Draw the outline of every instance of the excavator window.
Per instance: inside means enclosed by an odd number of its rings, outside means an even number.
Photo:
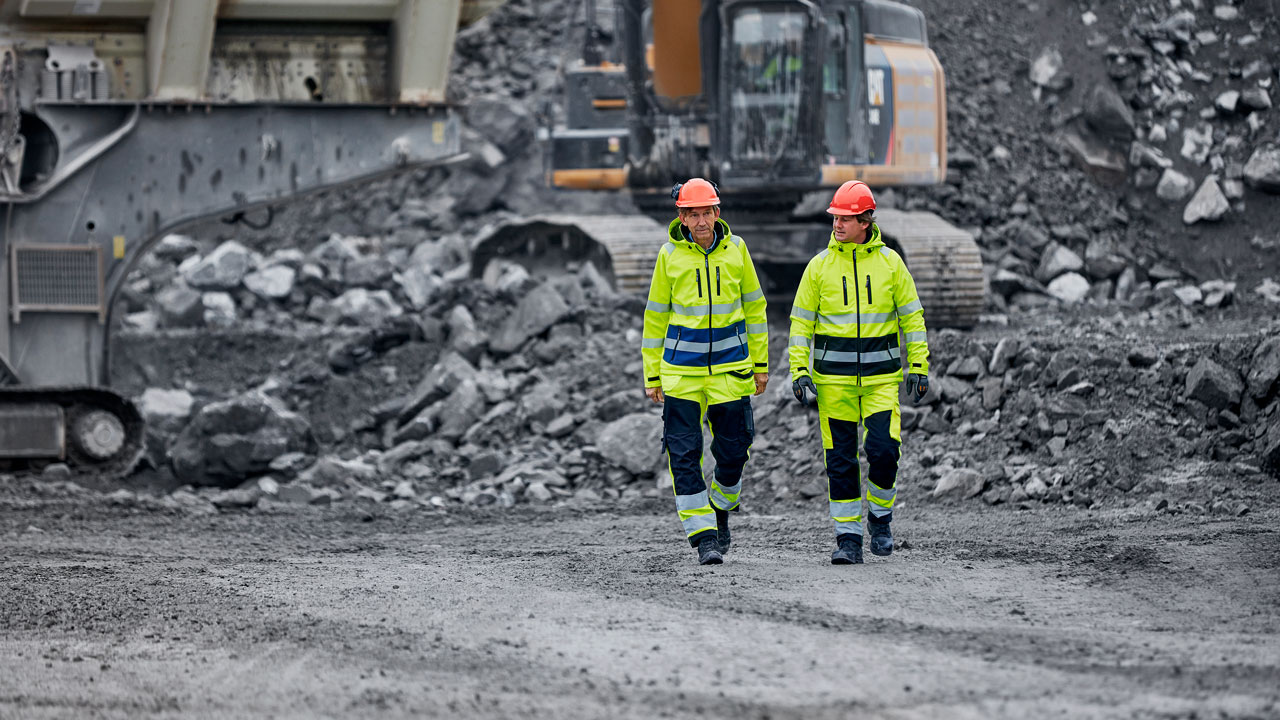
[[[803,92],[804,46],[806,40],[807,14],[797,9],[786,6],[740,8],[732,13],[729,24],[730,46],[728,74],[732,123],[730,145],[731,156],[740,161],[773,161],[797,146],[795,140]]]

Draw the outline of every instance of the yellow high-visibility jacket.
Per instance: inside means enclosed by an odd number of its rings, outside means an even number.
[[[812,377],[816,383],[853,384],[863,386],[901,382],[903,378],[898,329],[903,330],[910,373],[927,374],[929,353],[923,311],[913,279],[901,257],[883,243],[878,225],[872,223],[866,243],[837,242],[833,234],[827,248],[810,260],[800,282],[791,313],[789,356],[792,380],[810,373],[811,351],[813,360]]]
[[[667,242],[659,252],[652,277],[644,319],[642,353],[646,388],[661,386],[661,375],[707,375],[730,372],[744,378],[768,371],[768,333],[765,298],[746,244],[732,233],[726,221],[718,219],[715,226],[716,238],[707,252],[686,236],[678,218],[669,225]]]

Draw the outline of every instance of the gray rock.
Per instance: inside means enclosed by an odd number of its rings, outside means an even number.
[[[549,423],[545,429],[545,433],[548,437],[557,438],[563,437],[573,432],[577,425],[577,421],[575,417],[572,413],[567,413],[558,417]]]
[[[1068,272],[1054,279],[1048,286],[1047,290],[1048,294],[1067,304],[1074,304],[1083,301],[1089,292],[1090,286],[1088,280],[1077,272]]]
[[[1184,286],[1174,289],[1173,294],[1184,306],[1193,306],[1202,302],[1204,296],[1201,290],[1195,286]]]
[[[983,375],[985,369],[981,359],[975,355],[971,355],[957,362],[953,367],[948,369],[948,374],[958,378],[971,381]]]
[[[1110,243],[1101,241],[1093,241],[1086,247],[1085,266],[1087,274],[1095,280],[1113,279],[1120,275],[1127,265],[1127,260],[1114,252]]]
[[[491,350],[498,355],[507,355],[516,351],[528,340],[541,334],[569,314],[570,308],[551,283],[544,283],[533,290],[520,301],[515,310],[507,319],[495,334],[491,343]]]
[[[1053,243],[1045,250],[1035,276],[1040,282],[1047,283],[1068,272],[1078,272],[1084,269],[1085,265],[1084,260],[1077,254],[1065,246]]]
[[[543,482],[533,482],[526,487],[525,496],[532,501],[542,503],[550,502],[554,497],[551,492]]]
[[[1085,119],[1089,126],[1101,136],[1110,140],[1127,142],[1133,138],[1135,125],[1133,112],[1110,83],[1100,83],[1095,85],[1090,93],[1085,109]]]
[[[415,388],[410,400],[406,403],[399,416],[399,420],[402,425],[410,421],[426,408],[452,393],[462,384],[467,381],[476,382],[477,371],[466,359],[454,352],[446,352],[424,376]]]
[[[1133,350],[1128,354],[1127,359],[1130,365],[1139,368],[1146,368],[1154,365],[1159,361],[1160,355],[1155,351],[1148,348],[1138,348]]]
[[[631,413],[643,411],[648,400],[639,390],[620,390],[606,397],[595,407],[595,416],[602,421],[610,422]]]
[[[1236,112],[1240,97],[1239,91],[1233,90],[1229,90],[1219,94],[1216,98],[1214,104],[1215,108],[1220,114],[1227,115],[1231,115]]]
[[[198,327],[204,324],[204,306],[201,293],[190,288],[184,283],[178,281],[159,293],[156,300],[163,324],[167,327]]]
[[[558,384],[549,382],[541,382],[528,391],[520,400],[526,418],[531,422],[546,424],[560,416],[567,406],[564,388]]]
[[[1236,287],[1236,283],[1222,280],[1211,280],[1201,284],[1199,288],[1203,295],[1203,302],[1206,307],[1212,308],[1231,304],[1234,299]]]
[[[1013,361],[1020,349],[1020,342],[1017,338],[1009,337],[1003,337],[997,344],[993,352],[991,360],[988,366],[988,374],[999,377],[1009,370]]]
[[[1032,476],[1026,483],[1024,487],[1024,491],[1030,498],[1041,499],[1048,493],[1049,487],[1039,476]]]
[[[1180,202],[1190,195],[1195,189],[1194,181],[1185,175],[1169,167],[1163,172],[1157,185],[1156,193],[1159,198],[1167,202]]]
[[[614,296],[615,292],[612,285],[591,261],[585,261],[579,272],[579,281],[583,289],[594,296],[600,298]]]
[[[1208,175],[1184,210],[1183,217],[1183,222],[1188,225],[1205,220],[1214,221],[1221,219],[1230,209],[1229,202],[1222,192],[1215,175]]]
[[[1228,409],[1239,406],[1244,386],[1235,373],[1206,357],[1201,359],[1187,374],[1185,386],[1186,398],[1197,400],[1216,410]]]
[[[1031,82],[1040,87],[1055,91],[1059,91],[1069,88],[1072,83],[1071,76],[1064,71],[1063,57],[1056,48],[1046,48],[1031,65],[1029,76]]]
[[[332,322],[368,327],[376,327],[389,318],[401,316],[404,311],[394,300],[387,290],[370,291],[364,288],[352,288],[333,300],[329,305],[329,316]]]
[[[328,277],[337,280],[344,278],[346,265],[359,259],[360,254],[351,238],[347,238],[337,234],[332,234],[329,239],[311,251],[307,256],[310,261],[324,268]]]
[[[69,480],[72,476],[71,470],[67,464],[59,462],[48,464],[41,472],[41,478],[46,481],[64,481]]]
[[[441,402],[440,416],[443,422],[435,435],[441,438],[456,441],[461,438],[472,425],[482,417],[486,400],[474,381],[469,379],[463,381],[450,395]]]
[[[359,257],[347,263],[344,268],[342,277],[345,284],[352,287],[379,288],[385,286],[392,277],[394,269],[386,258],[378,256]]]
[[[195,400],[190,393],[181,389],[147,388],[137,401],[138,408],[147,422],[148,426],[170,431],[178,431],[191,415]]]
[[[479,330],[475,319],[469,310],[463,305],[457,305],[449,313],[446,319],[449,330],[449,348],[473,363],[478,363],[488,343],[487,337]]]
[[[440,291],[443,285],[439,278],[429,270],[416,265],[396,274],[392,277],[404,294],[413,309],[419,311],[425,309],[435,298]]]
[[[1280,194],[1280,147],[1271,146],[1257,149],[1253,152],[1244,169],[1244,179],[1251,186],[1269,193]]]
[[[248,477],[267,472],[273,459],[291,452],[313,452],[315,444],[309,423],[300,415],[287,409],[281,401],[258,392],[249,393],[204,406],[181,433],[170,452],[174,469],[180,481],[203,485],[236,485]]]
[[[1205,163],[1211,150],[1213,141],[1212,130],[1209,126],[1202,126],[1198,128],[1190,127],[1183,130],[1183,144],[1179,153],[1186,159],[1201,165]]]
[[[470,98],[466,104],[465,123],[508,155],[522,155],[526,150],[536,131],[536,122],[522,103],[496,95]]]
[[[272,265],[247,274],[243,279],[244,286],[262,299],[279,300],[289,297],[294,288],[297,274],[296,270],[291,267],[283,265]]]
[[[942,474],[932,493],[932,497],[940,497],[952,493],[957,494],[965,500],[979,495],[985,487],[986,483],[984,476],[980,473],[971,469],[950,469]]]
[[[1275,477],[1280,478],[1280,421],[1274,422],[1264,437],[1261,444],[1263,462]]]
[[[159,259],[171,262],[180,262],[199,253],[200,247],[198,243],[190,237],[181,235],[171,234],[161,239],[154,247],[151,252]]]
[[[635,413],[611,422],[604,427],[596,441],[597,451],[609,462],[625,469],[635,475],[642,475],[653,471],[662,459],[662,445],[663,423],[661,417],[647,413]]]
[[[1264,406],[1277,390],[1280,383],[1280,337],[1272,337],[1260,343],[1253,353],[1250,367],[1246,380],[1249,393],[1259,406]]]
[[[1020,293],[1044,293],[1044,287],[1029,277],[1002,268],[997,270],[990,280],[991,289],[1003,296],[1008,297]]]
[[[203,293],[201,300],[204,309],[203,321],[206,326],[218,328],[233,327],[236,323],[238,318],[236,305],[234,299],[226,292],[217,291]]]
[[[1269,94],[1266,89],[1260,88],[1254,88],[1242,92],[1239,100],[1241,108],[1254,112],[1270,110],[1272,106],[1272,102]]]
[[[205,290],[230,290],[236,288],[252,267],[252,256],[248,249],[235,240],[229,240],[216,247],[209,255],[193,265],[184,274],[184,280],[190,287]]]

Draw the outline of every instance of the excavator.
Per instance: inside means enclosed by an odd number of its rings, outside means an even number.
[[[460,120],[444,98],[455,33],[503,3],[499,0],[0,0],[0,462],[66,461],[74,472],[112,478],[127,472],[143,454],[143,419],[134,404],[108,388],[111,311],[130,271],[161,237],[207,218],[242,218],[254,209],[413,167],[447,162],[460,156]]]
[[[927,185],[945,182],[947,166],[946,90],[943,70],[929,43],[923,13],[892,0],[615,0],[612,6],[587,9],[584,53],[565,71],[565,121],[544,132],[547,180],[553,187],[588,191],[625,190],[640,212],[633,215],[586,216],[559,214],[520,219],[494,228],[474,246],[472,270],[479,277],[488,263],[501,257],[537,267],[588,260],[605,269],[620,290],[643,294],[673,211],[669,194],[672,184],[697,175],[718,183],[726,220],[748,243],[769,295],[789,300],[807,261],[827,244],[831,227],[822,212],[833,188],[848,180],[862,180],[873,187]],[[972,327],[985,302],[982,261],[973,236],[930,213],[880,208],[875,215],[887,243],[906,259],[932,327]]]

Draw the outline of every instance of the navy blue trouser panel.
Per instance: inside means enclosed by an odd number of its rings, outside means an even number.
[[[698,402],[666,396],[663,409],[664,441],[669,454],[676,495],[693,495],[707,490],[701,467],[702,451],[701,407]],[[750,399],[745,397],[738,400],[708,406],[707,415],[714,437],[710,447],[717,464],[716,478],[723,485],[736,485],[741,477],[754,434],[754,427]]]
[[[829,480],[830,500],[852,500],[862,496],[860,483],[858,453],[858,422],[829,418],[829,424],[833,447],[825,452],[826,469]]]
[[[713,434],[711,451],[716,461],[715,477],[721,486],[732,486],[738,484],[749,455],[749,449],[754,437],[754,423],[750,398],[745,397],[738,400],[709,406],[707,415]]]
[[[702,448],[701,407],[698,402],[667,396],[663,405],[664,443],[669,455],[670,467],[677,495],[692,495],[706,491],[706,486],[702,475],[701,460]]]
[[[894,439],[890,433],[892,411],[884,411],[866,417],[864,423],[866,430],[865,448],[869,466],[869,481],[879,487],[887,489],[894,487],[900,454],[900,441]]]

